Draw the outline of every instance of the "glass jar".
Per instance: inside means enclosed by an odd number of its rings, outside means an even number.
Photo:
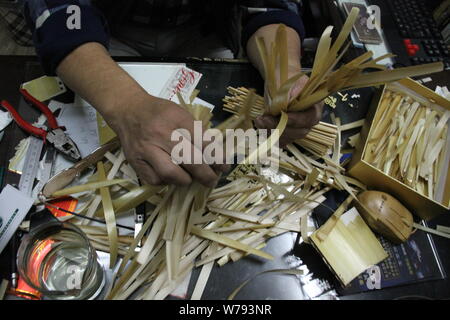
[[[66,222],[54,221],[42,224],[31,230],[29,234],[25,235],[19,247],[17,261],[19,274],[29,286],[39,291],[47,298],[58,300],[76,300],[95,299],[100,293],[105,283],[105,277],[103,269],[98,261],[96,252],[86,235],[72,223]]]

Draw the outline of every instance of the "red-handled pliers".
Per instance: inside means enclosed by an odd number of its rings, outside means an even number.
[[[64,133],[64,128],[59,126],[55,117],[49,108],[43,103],[32,96],[24,89],[20,89],[21,94],[27,102],[36,107],[46,116],[48,124],[51,130],[47,131],[41,128],[36,127],[24,120],[13,106],[5,100],[1,101],[1,106],[8,110],[17,124],[24,130],[33,135],[42,138],[46,142],[52,144],[54,148],[74,161],[79,161],[81,157],[80,153],[75,143]]]

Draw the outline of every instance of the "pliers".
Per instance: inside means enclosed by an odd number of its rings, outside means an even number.
[[[24,89],[20,89],[21,94],[27,102],[36,107],[46,116],[49,126],[51,130],[47,131],[41,128],[34,126],[23,119],[14,107],[7,101],[1,101],[1,106],[9,111],[15,121],[22,129],[35,136],[42,138],[44,142],[48,142],[58,151],[72,160],[77,161],[81,160],[81,155],[78,148],[71,138],[66,135],[64,127],[59,126],[55,117],[49,108],[43,103],[32,96]]]

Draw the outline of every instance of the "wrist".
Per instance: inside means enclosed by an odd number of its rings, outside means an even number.
[[[129,108],[130,102],[149,97],[143,88],[109,56],[108,52],[101,44],[95,43],[87,43],[77,48],[68,55],[60,64],[57,69],[57,72],[60,77],[70,88],[93,106],[107,119],[111,119],[115,117],[120,117],[120,113]]]
[[[93,105],[105,118],[120,117],[122,113],[130,111],[138,106],[143,101],[152,97],[133,79],[127,76],[123,77],[116,75],[115,79],[104,83],[103,87],[98,92],[98,96],[97,101]]]
[[[100,113],[111,128],[117,133],[119,133],[124,130],[129,130],[125,126],[129,126],[130,120],[136,119],[136,116],[139,117],[139,110],[144,107],[152,104],[151,101],[156,97],[151,96],[136,83],[136,85],[132,84],[121,83],[120,85],[114,86],[108,91],[111,92],[103,101],[103,102],[95,107],[99,113]]]

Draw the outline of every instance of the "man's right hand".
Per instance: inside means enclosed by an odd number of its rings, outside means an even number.
[[[176,143],[171,141],[172,132],[177,129],[187,129],[193,138],[194,119],[189,112],[172,102],[149,95],[141,86],[113,61],[104,47],[97,43],[86,43],[72,52],[58,65],[57,72],[60,78],[74,91],[96,108],[102,115],[106,121],[119,136],[127,159],[144,182],[151,184],[164,184],[187,185],[196,180],[208,187],[213,187],[217,183],[219,176],[208,164],[186,164],[176,165],[171,158],[171,152]],[[217,172],[226,170],[226,166],[217,166]],[[192,151],[199,151],[192,146]]]
[[[219,179],[218,175],[208,164],[184,164],[178,165],[173,162],[171,158],[172,149],[179,141],[171,142],[171,136],[174,131],[181,128],[189,130],[190,136],[194,138],[194,120],[190,113],[173,102],[143,93],[139,96],[135,96],[127,101],[112,114],[105,114],[105,119],[108,123],[119,136],[127,160],[145,182],[155,185],[164,184],[188,185],[195,180],[209,187],[214,187]],[[191,143],[191,151],[202,152]]]

